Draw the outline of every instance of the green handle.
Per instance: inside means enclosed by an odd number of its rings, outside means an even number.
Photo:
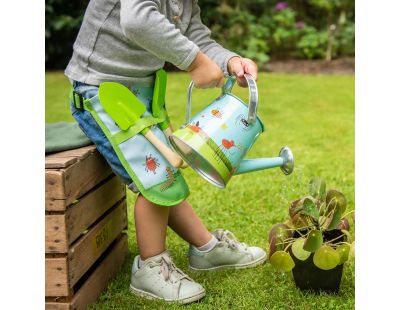
[[[153,97],[152,108],[153,116],[158,118],[161,114],[165,114],[165,121],[161,122],[159,126],[163,131],[168,128],[170,123],[168,115],[166,114],[165,105],[166,88],[167,78],[167,74],[164,69],[159,69],[156,73],[155,83]]]

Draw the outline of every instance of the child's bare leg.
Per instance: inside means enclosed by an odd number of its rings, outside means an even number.
[[[140,194],[137,198],[134,209],[135,215],[136,237],[141,259],[144,260],[159,254],[166,250],[165,246],[166,233],[168,222],[169,207],[159,206],[149,201]]]
[[[210,233],[206,228],[199,217],[197,215],[191,205],[186,201],[185,201],[177,205],[170,207],[169,214],[168,225],[180,236],[185,240],[191,244],[197,247],[202,246],[208,242],[212,237]]]

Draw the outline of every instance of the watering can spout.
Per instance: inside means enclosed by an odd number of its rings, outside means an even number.
[[[289,147],[283,147],[280,151],[278,157],[270,158],[246,159],[242,160],[239,167],[235,173],[235,175],[241,174],[249,172],[267,169],[278,167],[280,167],[284,174],[287,175],[291,174],[294,168],[294,158],[292,153]]]

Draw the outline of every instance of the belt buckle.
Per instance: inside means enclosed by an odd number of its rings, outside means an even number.
[[[83,111],[84,109],[84,100],[82,95],[74,90],[73,89],[73,94],[72,98],[73,96],[73,101],[74,105],[78,110]],[[76,95],[78,97],[79,101],[79,105],[77,105],[76,99]]]

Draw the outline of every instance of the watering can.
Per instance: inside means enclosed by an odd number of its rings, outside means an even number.
[[[191,111],[193,82],[189,83],[186,116],[186,123],[169,137],[171,145],[187,164],[193,168],[199,175],[212,184],[220,188],[225,188],[230,178],[234,175],[276,167],[280,167],[284,174],[289,175],[294,169],[294,157],[288,146],[281,149],[278,157],[272,158],[243,159],[264,129],[264,125],[257,115],[258,93],[256,82],[250,74],[244,74],[249,88],[249,102],[247,106],[242,100],[231,93],[233,87],[236,80],[235,77],[229,77],[222,89],[222,94],[204,109],[191,118]]]

